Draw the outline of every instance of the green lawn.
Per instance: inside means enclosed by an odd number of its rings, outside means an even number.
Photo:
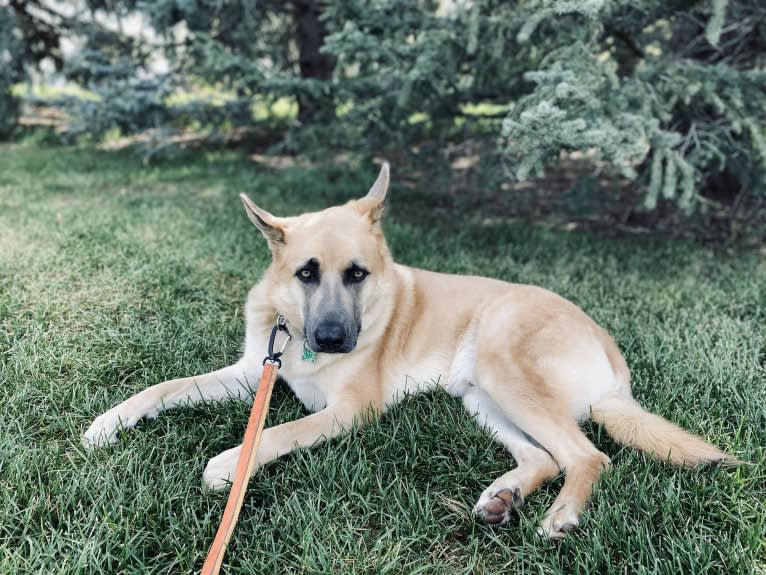
[[[675,470],[610,441],[597,425],[587,426],[588,435],[613,459],[613,470],[603,477],[579,529],[558,545],[536,537],[536,525],[560,486],[560,479],[530,497],[517,522],[493,529],[475,520],[469,511],[485,486],[513,465],[512,458],[465,415],[459,403],[442,392],[410,398],[371,425],[315,449],[300,451],[261,470],[252,482],[224,567],[224,573],[766,573],[766,463],[766,257],[752,252],[732,253],[686,243],[630,237],[614,239],[526,224],[491,223],[437,202],[438,189],[412,191],[398,185],[395,165],[387,231],[395,258],[410,265],[543,285],[575,301],[612,332],[633,369],[635,394],[645,405],[755,465],[731,469]],[[376,173],[297,169],[270,173],[232,155],[198,155],[148,167],[134,157],[83,150],[4,145],[0,153],[0,573],[187,573],[200,569],[227,495],[205,491],[200,476],[208,458],[240,442],[249,406],[233,402],[171,411],[121,437],[118,445],[89,454],[80,447],[80,436],[95,416],[139,390],[169,378],[204,372],[233,363],[242,347],[244,297],[268,262],[268,248],[244,214],[237,196],[242,190],[279,215],[320,208],[366,192]],[[282,385],[272,400],[271,424],[302,416],[302,408]]]

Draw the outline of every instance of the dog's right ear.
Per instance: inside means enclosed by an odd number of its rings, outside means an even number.
[[[357,201],[358,209],[363,213],[367,214],[373,224],[377,224],[382,219],[385,208],[385,201],[388,189],[389,181],[389,164],[385,160],[382,164],[378,177],[365,197]]]
[[[245,194],[241,192],[240,197],[244,205],[249,218],[261,232],[267,240],[272,250],[279,248],[285,244],[285,231],[278,218],[254,204],[250,198]]]

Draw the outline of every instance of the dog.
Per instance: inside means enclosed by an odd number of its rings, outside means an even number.
[[[96,418],[82,438],[88,449],[114,442],[120,430],[132,428],[141,418],[157,416],[161,411],[197,402],[252,397],[248,383],[258,382],[276,315],[282,315],[294,340],[284,353],[281,375],[312,415],[264,430],[257,458],[258,467],[301,447],[308,447],[337,435],[411,394],[442,386],[451,395],[461,399],[467,411],[509,451],[518,465],[492,482],[480,496],[473,511],[489,524],[503,524],[534,490],[563,471],[566,477],[560,492],[543,519],[538,532],[556,540],[576,526],[600,475],[611,461],[589,441],[578,425],[588,417],[601,424],[616,441],[633,446],[679,467],[716,462],[737,462],[731,456],[666,420],[643,409],[632,397],[629,368],[613,339],[575,304],[543,288],[486,278],[441,274],[394,264],[381,227],[389,181],[389,166],[385,162],[368,195],[342,205],[294,217],[276,217],[253,203],[244,193],[241,197],[248,216],[266,239],[273,261],[247,297],[245,346],[242,358],[234,365],[203,375],[170,380],[144,390]],[[210,489],[225,488],[233,475],[242,446],[227,450],[210,460],[202,476]]]

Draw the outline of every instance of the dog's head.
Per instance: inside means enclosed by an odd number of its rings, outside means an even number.
[[[386,310],[380,294],[387,291],[392,262],[381,228],[381,222],[389,179],[389,166],[384,162],[376,181],[366,196],[343,205],[294,217],[276,217],[255,205],[245,194],[241,195],[248,216],[266,238],[273,256],[273,262],[267,273],[271,291],[269,296],[277,312],[284,315],[293,327],[302,330],[307,345],[313,351],[327,353],[348,353],[355,348],[365,323],[379,320]]]

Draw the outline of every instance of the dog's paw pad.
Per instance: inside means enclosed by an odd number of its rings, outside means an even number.
[[[513,509],[520,507],[524,502],[520,489],[518,487],[511,489],[503,489],[492,494],[485,492],[482,496],[473,511],[488,524],[497,525],[504,523],[510,519]]]

